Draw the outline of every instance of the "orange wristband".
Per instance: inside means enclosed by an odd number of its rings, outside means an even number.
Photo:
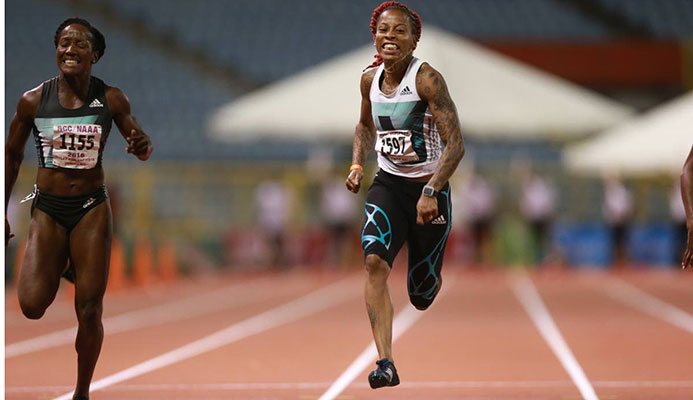
[[[352,171],[356,169],[361,170],[359,171],[363,171],[363,167],[361,165],[357,164],[352,164],[350,167],[350,171]]]

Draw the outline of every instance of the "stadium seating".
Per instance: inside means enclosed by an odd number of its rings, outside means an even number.
[[[220,105],[233,100],[237,95],[218,83],[208,80],[186,65],[138,42],[137,38],[110,25],[98,15],[89,15],[80,10],[79,15],[89,20],[105,34],[107,46],[104,58],[93,68],[93,74],[109,84],[119,87],[129,96],[134,114],[156,143],[156,158],[189,158],[193,159],[225,156],[230,147],[211,142],[206,136],[206,121],[208,114]],[[57,74],[53,36],[56,28],[65,18],[78,14],[76,10],[60,2],[36,0],[28,0],[20,2],[8,1],[6,12],[6,54],[14,60],[6,64],[6,130],[22,92]],[[124,142],[114,127],[106,152],[108,157],[125,157]],[[35,153],[30,148],[27,155]],[[33,29],[21,29],[31,25]]]
[[[601,5],[612,12],[622,15],[632,23],[641,26],[658,38],[688,38],[693,37],[693,2],[686,0],[640,0],[636,1],[628,0],[597,0]]]

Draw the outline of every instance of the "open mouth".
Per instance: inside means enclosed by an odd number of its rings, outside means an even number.
[[[383,43],[382,49],[385,51],[395,51],[399,50],[399,46],[393,43],[385,43],[384,45]]]
[[[80,61],[76,59],[64,59],[63,62],[65,65],[70,66],[75,66],[81,63],[80,62]]]

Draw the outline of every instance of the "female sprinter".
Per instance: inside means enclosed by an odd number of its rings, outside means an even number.
[[[59,25],[54,38],[59,75],[24,93],[12,118],[6,145],[5,176],[6,209],[21,164],[26,143],[33,132],[39,165],[34,192],[28,197],[33,199],[28,239],[19,275],[18,290],[19,302],[25,317],[39,319],[55,298],[61,276],[69,264],[75,286],[75,304],[78,326],[76,345],[78,356],[77,381],[73,399],[88,400],[90,383],[103,340],[102,302],[107,282],[112,233],[112,217],[104,180],[102,156],[113,120],[128,143],[127,151],[143,161],[148,159],[153,149],[152,143],[131,113],[129,101],[123,92],[91,75],[92,66],[100,60],[105,50],[105,39],[100,32],[83,19],[71,18]],[[6,218],[6,245],[12,235]]]
[[[390,1],[382,4],[374,10],[370,25],[377,53],[376,60],[362,75],[360,87],[362,96],[360,119],[356,126],[351,167],[346,183],[347,189],[358,193],[363,175],[362,165],[370,151],[375,148],[380,168],[368,192],[365,208],[366,216],[362,232],[362,245],[365,255],[365,265],[368,275],[365,291],[367,309],[380,360],[368,377],[371,388],[397,385],[399,380],[391,352],[393,307],[387,282],[394,258],[406,241],[408,248],[408,290],[411,303],[421,311],[430,306],[441,287],[441,270],[445,245],[450,229],[450,188],[448,182],[465,152],[457,113],[441,74],[425,62],[414,57],[413,53],[421,34],[421,22],[418,15],[401,3]]]

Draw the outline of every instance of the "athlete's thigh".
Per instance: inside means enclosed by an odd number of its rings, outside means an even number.
[[[365,206],[365,214],[361,238],[362,247],[366,256],[372,254],[378,255],[391,266],[393,261],[406,239],[408,230],[405,212],[402,208],[396,193],[393,189],[379,182],[377,178],[369,189]]]
[[[27,301],[34,305],[50,303],[53,299],[58,288],[61,274],[67,265],[68,251],[68,234],[66,229],[41,210],[33,208],[26,248],[19,273],[18,286],[18,293],[21,301]]]
[[[107,199],[89,211],[72,230],[70,237],[70,257],[72,265],[75,269],[75,289],[76,301],[101,299],[106,289],[112,237],[112,219],[109,201]]]
[[[428,306],[438,292],[441,280],[441,272],[445,248],[451,225],[451,202],[449,184],[438,195],[438,215],[431,221],[423,225],[416,225],[412,228],[407,242],[409,259],[408,280],[408,286],[410,297],[413,302],[418,298],[422,306]]]

